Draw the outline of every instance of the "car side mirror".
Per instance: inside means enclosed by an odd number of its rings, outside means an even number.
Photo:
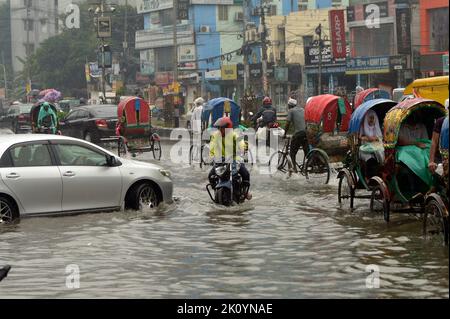
[[[111,155],[106,155],[107,166],[111,167],[115,167],[123,165],[122,164],[115,156]]]

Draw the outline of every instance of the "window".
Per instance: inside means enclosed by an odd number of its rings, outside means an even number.
[[[24,43],[25,50],[28,56],[29,55],[33,53],[34,53],[35,46],[34,43],[30,43],[29,42],[28,47],[26,43]]]
[[[77,117],[79,113],[79,112],[80,111],[76,110],[71,112],[67,115],[66,120],[75,120]]]
[[[228,6],[224,5],[219,5],[218,8],[218,17],[219,21],[228,21]]]
[[[55,148],[62,166],[107,166],[106,156],[105,154],[98,152],[86,147],[74,144],[59,144],[54,146]]]
[[[365,56],[363,57],[370,56],[395,55],[394,36],[394,25],[390,23],[388,24],[380,24],[380,28],[369,29],[365,27],[357,27],[351,29],[354,35],[354,43],[352,43],[353,49],[353,56]]]
[[[13,165],[13,166],[18,167],[43,166],[51,166],[52,164],[51,157],[48,148],[46,144],[23,144],[14,147],[10,149],[10,153]]]
[[[24,24],[24,30],[27,31],[33,31],[34,29],[34,21],[30,19],[25,19],[23,20]]]
[[[449,26],[448,15],[448,7],[444,8],[440,8],[436,9],[428,10],[428,15],[430,23],[430,51],[435,52],[448,51],[449,47],[448,30]]]
[[[160,21],[162,26],[172,26],[174,22],[173,13],[173,9],[169,9],[165,10],[162,10],[158,13],[160,13]]]
[[[313,38],[313,36],[303,36],[303,45],[309,47],[307,46],[312,46]]]
[[[174,66],[173,63],[173,46],[171,47],[167,47],[157,48],[156,47],[155,52],[156,70],[161,72],[168,71],[173,71]]]

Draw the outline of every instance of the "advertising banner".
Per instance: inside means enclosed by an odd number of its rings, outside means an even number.
[[[238,73],[237,72],[237,65],[222,65],[221,70],[222,80],[237,80]]]
[[[344,10],[329,10],[329,17],[330,33],[332,48],[332,56],[335,58],[346,58],[346,44],[345,29],[345,25]]]
[[[397,45],[399,54],[411,54],[411,38],[410,27],[411,23],[410,8],[396,8],[396,17]]]
[[[390,73],[390,56],[375,56],[373,57],[363,57],[351,58],[347,59],[347,69],[346,74],[363,74],[386,73]]]

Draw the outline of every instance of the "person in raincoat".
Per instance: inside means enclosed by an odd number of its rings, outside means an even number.
[[[57,117],[55,113],[48,102],[44,102],[41,106],[38,116],[38,118],[37,125],[40,130],[43,126],[44,127],[50,128],[53,134],[56,134],[56,129]]]

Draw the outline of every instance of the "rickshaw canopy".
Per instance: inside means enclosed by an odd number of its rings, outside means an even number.
[[[323,121],[323,132],[327,133],[332,132],[335,128],[338,115],[339,113],[341,116],[341,120],[340,131],[343,132],[347,131],[352,112],[351,107],[347,100],[338,96],[327,94],[316,96],[310,98],[305,107],[305,122],[319,124]]]
[[[233,127],[235,128],[239,126],[239,118],[241,109],[239,105],[234,101],[230,99],[221,97],[210,100],[203,108],[202,115],[202,121],[208,122],[211,117],[211,123],[213,124],[220,118],[225,116],[229,117],[233,123]]]
[[[449,98],[449,76],[439,76],[437,77],[432,77],[428,78],[418,79],[414,81],[405,88],[404,95],[411,95],[416,93],[417,96],[428,99],[434,100],[444,105],[445,100]]]
[[[398,103],[388,99],[373,99],[375,100],[370,100],[360,105],[353,113],[351,117],[348,134],[358,134],[361,126],[364,120],[364,118],[368,111],[372,109],[376,112],[379,120],[379,123],[383,123],[384,118],[387,112]]]
[[[443,150],[447,150],[448,152],[449,146],[449,117],[447,116],[444,121],[442,127],[440,137],[440,148]]]
[[[397,143],[400,128],[403,122],[414,112],[419,111],[427,112],[420,117],[429,131],[428,133],[431,137],[431,130],[434,124],[434,120],[445,115],[445,108],[439,103],[432,100],[420,98],[413,98],[401,102],[389,110],[384,119],[384,132],[383,132],[385,148],[394,148]]]
[[[382,90],[378,88],[369,88],[355,95],[354,103],[353,108],[355,109],[365,102],[375,99],[389,99],[391,98],[389,92]]]
[[[151,121],[150,108],[148,104],[144,99],[137,97],[128,97],[120,102],[117,109],[119,121],[123,123],[126,130],[126,135],[141,135],[146,133],[150,130],[151,126]]]

